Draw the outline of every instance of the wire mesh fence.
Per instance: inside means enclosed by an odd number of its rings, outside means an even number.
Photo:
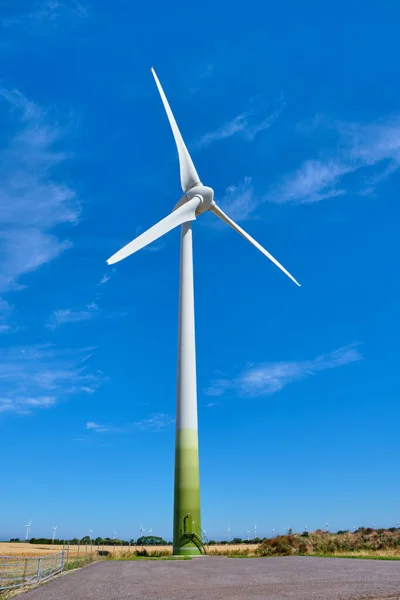
[[[39,557],[28,557],[0,556],[0,590],[9,589],[41,582],[56,574],[61,572],[64,568],[64,560],[65,552],[63,551],[57,553]]]

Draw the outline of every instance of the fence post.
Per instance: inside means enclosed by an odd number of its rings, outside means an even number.
[[[87,542],[86,540],[85,553],[85,563],[87,559]]]
[[[26,579],[28,563],[28,559],[26,557],[25,560],[24,569],[23,580],[25,584]]]
[[[37,581],[40,582],[41,578],[41,556],[38,560],[38,564],[37,577]]]
[[[70,543],[68,540],[67,553],[67,566],[68,568],[69,558]]]
[[[92,561],[93,546],[93,543],[91,541],[91,546],[90,557]]]

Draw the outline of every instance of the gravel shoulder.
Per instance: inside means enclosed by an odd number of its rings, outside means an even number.
[[[181,600],[285,600],[400,600],[400,561],[374,561],[351,559],[336,559],[308,557],[286,557],[247,559],[229,559],[222,557],[203,557],[187,561],[111,561],[96,563],[57,578],[19,596],[23,600],[58,600],[63,597],[72,600]]]

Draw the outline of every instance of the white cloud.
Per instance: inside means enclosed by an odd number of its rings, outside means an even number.
[[[158,431],[168,426],[174,422],[174,419],[168,415],[163,413],[155,413],[147,419],[133,423],[135,424],[133,425],[143,430],[152,431]]]
[[[248,111],[239,114],[215,130],[204,134],[195,145],[197,147],[205,147],[216,141],[228,138],[236,134],[241,134],[242,138],[248,141],[253,141],[256,136],[261,132],[271,127],[279,117],[285,105],[283,97],[279,97],[278,108],[266,116],[264,107],[260,105],[260,99],[253,99],[254,106]]]
[[[58,350],[50,345],[31,345],[31,346],[0,349],[0,386],[1,390],[0,405],[0,412],[12,412],[22,414],[28,414],[35,408],[46,408],[51,406],[61,399],[80,392],[88,393],[97,389],[106,379],[100,371],[92,372],[86,359],[89,348]]]
[[[41,26],[46,23],[54,26],[58,25],[59,20],[69,16],[74,17],[88,17],[88,11],[84,4],[76,0],[34,0],[24,5],[30,10],[19,9],[17,0],[14,3],[14,9],[13,13],[1,19],[0,23],[4,27],[11,27],[17,25]]]
[[[108,282],[111,278],[111,274],[109,273],[105,273],[98,284],[97,284],[98,286],[103,285]]]
[[[353,363],[362,360],[362,356],[358,349],[357,344],[351,344],[311,360],[268,363],[250,366],[237,377],[232,379],[222,378],[215,380],[205,392],[208,396],[222,396],[227,390],[235,390],[240,396],[253,397],[276,393],[288,384],[304,379],[324,370],[335,368]]]
[[[243,181],[239,184],[228,187],[224,196],[220,202],[221,208],[235,221],[243,221],[252,217],[252,213],[256,208],[258,204],[255,194],[251,177],[245,177]]]
[[[84,321],[97,317],[100,311],[96,303],[92,303],[87,306],[85,310],[59,309],[53,311],[46,325],[49,329],[55,329],[66,323],[75,323]]]
[[[125,430],[107,425],[101,425],[95,422],[87,422],[86,425],[86,429],[92,430],[93,431],[97,433],[120,433],[125,431]]]
[[[35,104],[27,100],[20,92],[0,89],[0,110],[8,110],[7,121],[13,124],[13,128],[4,147],[0,149],[0,158],[2,166],[0,173],[0,292],[21,288],[20,279],[23,275],[54,259],[71,245],[69,241],[61,239],[50,231],[61,224],[77,222],[80,210],[75,191],[63,183],[56,180],[52,174],[54,169],[67,158],[66,154],[55,148],[65,134],[59,125],[50,119],[49,115]]]
[[[13,306],[6,301],[0,297],[0,333],[8,333],[14,330],[14,329],[10,323],[11,316],[13,311]]]
[[[325,151],[325,158],[306,161],[295,171],[284,177],[282,181],[271,189],[266,199],[278,203],[292,202],[301,203],[310,203],[345,194],[353,182],[351,175],[357,172],[363,171],[363,177],[356,185],[356,191],[361,194],[371,192],[378,183],[400,169],[400,116],[372,123],[360,123],[330,122],[322,117],[314,118],[313,126],[307,129],[307,135],[311,135],[314,129],[332,130],[338,137],[336,147],[331,151]]]

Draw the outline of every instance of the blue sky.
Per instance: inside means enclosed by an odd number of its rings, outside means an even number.
[[[397,27],[400,9],[394,2],[368,3],[338,2],[322,10],[320,3],[289,1],[270,6],[252,1],[239,11],[230,3],[134,5],[126,0],[3,2],[0,13],[0,296],[0,414],[3,492],[0,499],[0,537],[24,536],[24,524],[32,517],[31,536],[48,535],[57,523],[59,536],[85,535],[90,526],[95,534],[137,538],[140,525],[171,539],[172,514],[179,240],[178,230],[114,267],[106,267],[106,258],[169,212],[181,195],[175,144],[149,67],[155,66],[202,181],[213,188],[221,207],[284,264],[303,285],[298,288],[242,238],[207,213],[195,222],[194,239],[200,457],[203,525],[210,537],[243,536],[256,520],[258,533],[329,526],[332,530],[363,525],[392,526],[400,519],[397,442],[399,417],[398,346],[399,253],[398,249],[400,140]]]

